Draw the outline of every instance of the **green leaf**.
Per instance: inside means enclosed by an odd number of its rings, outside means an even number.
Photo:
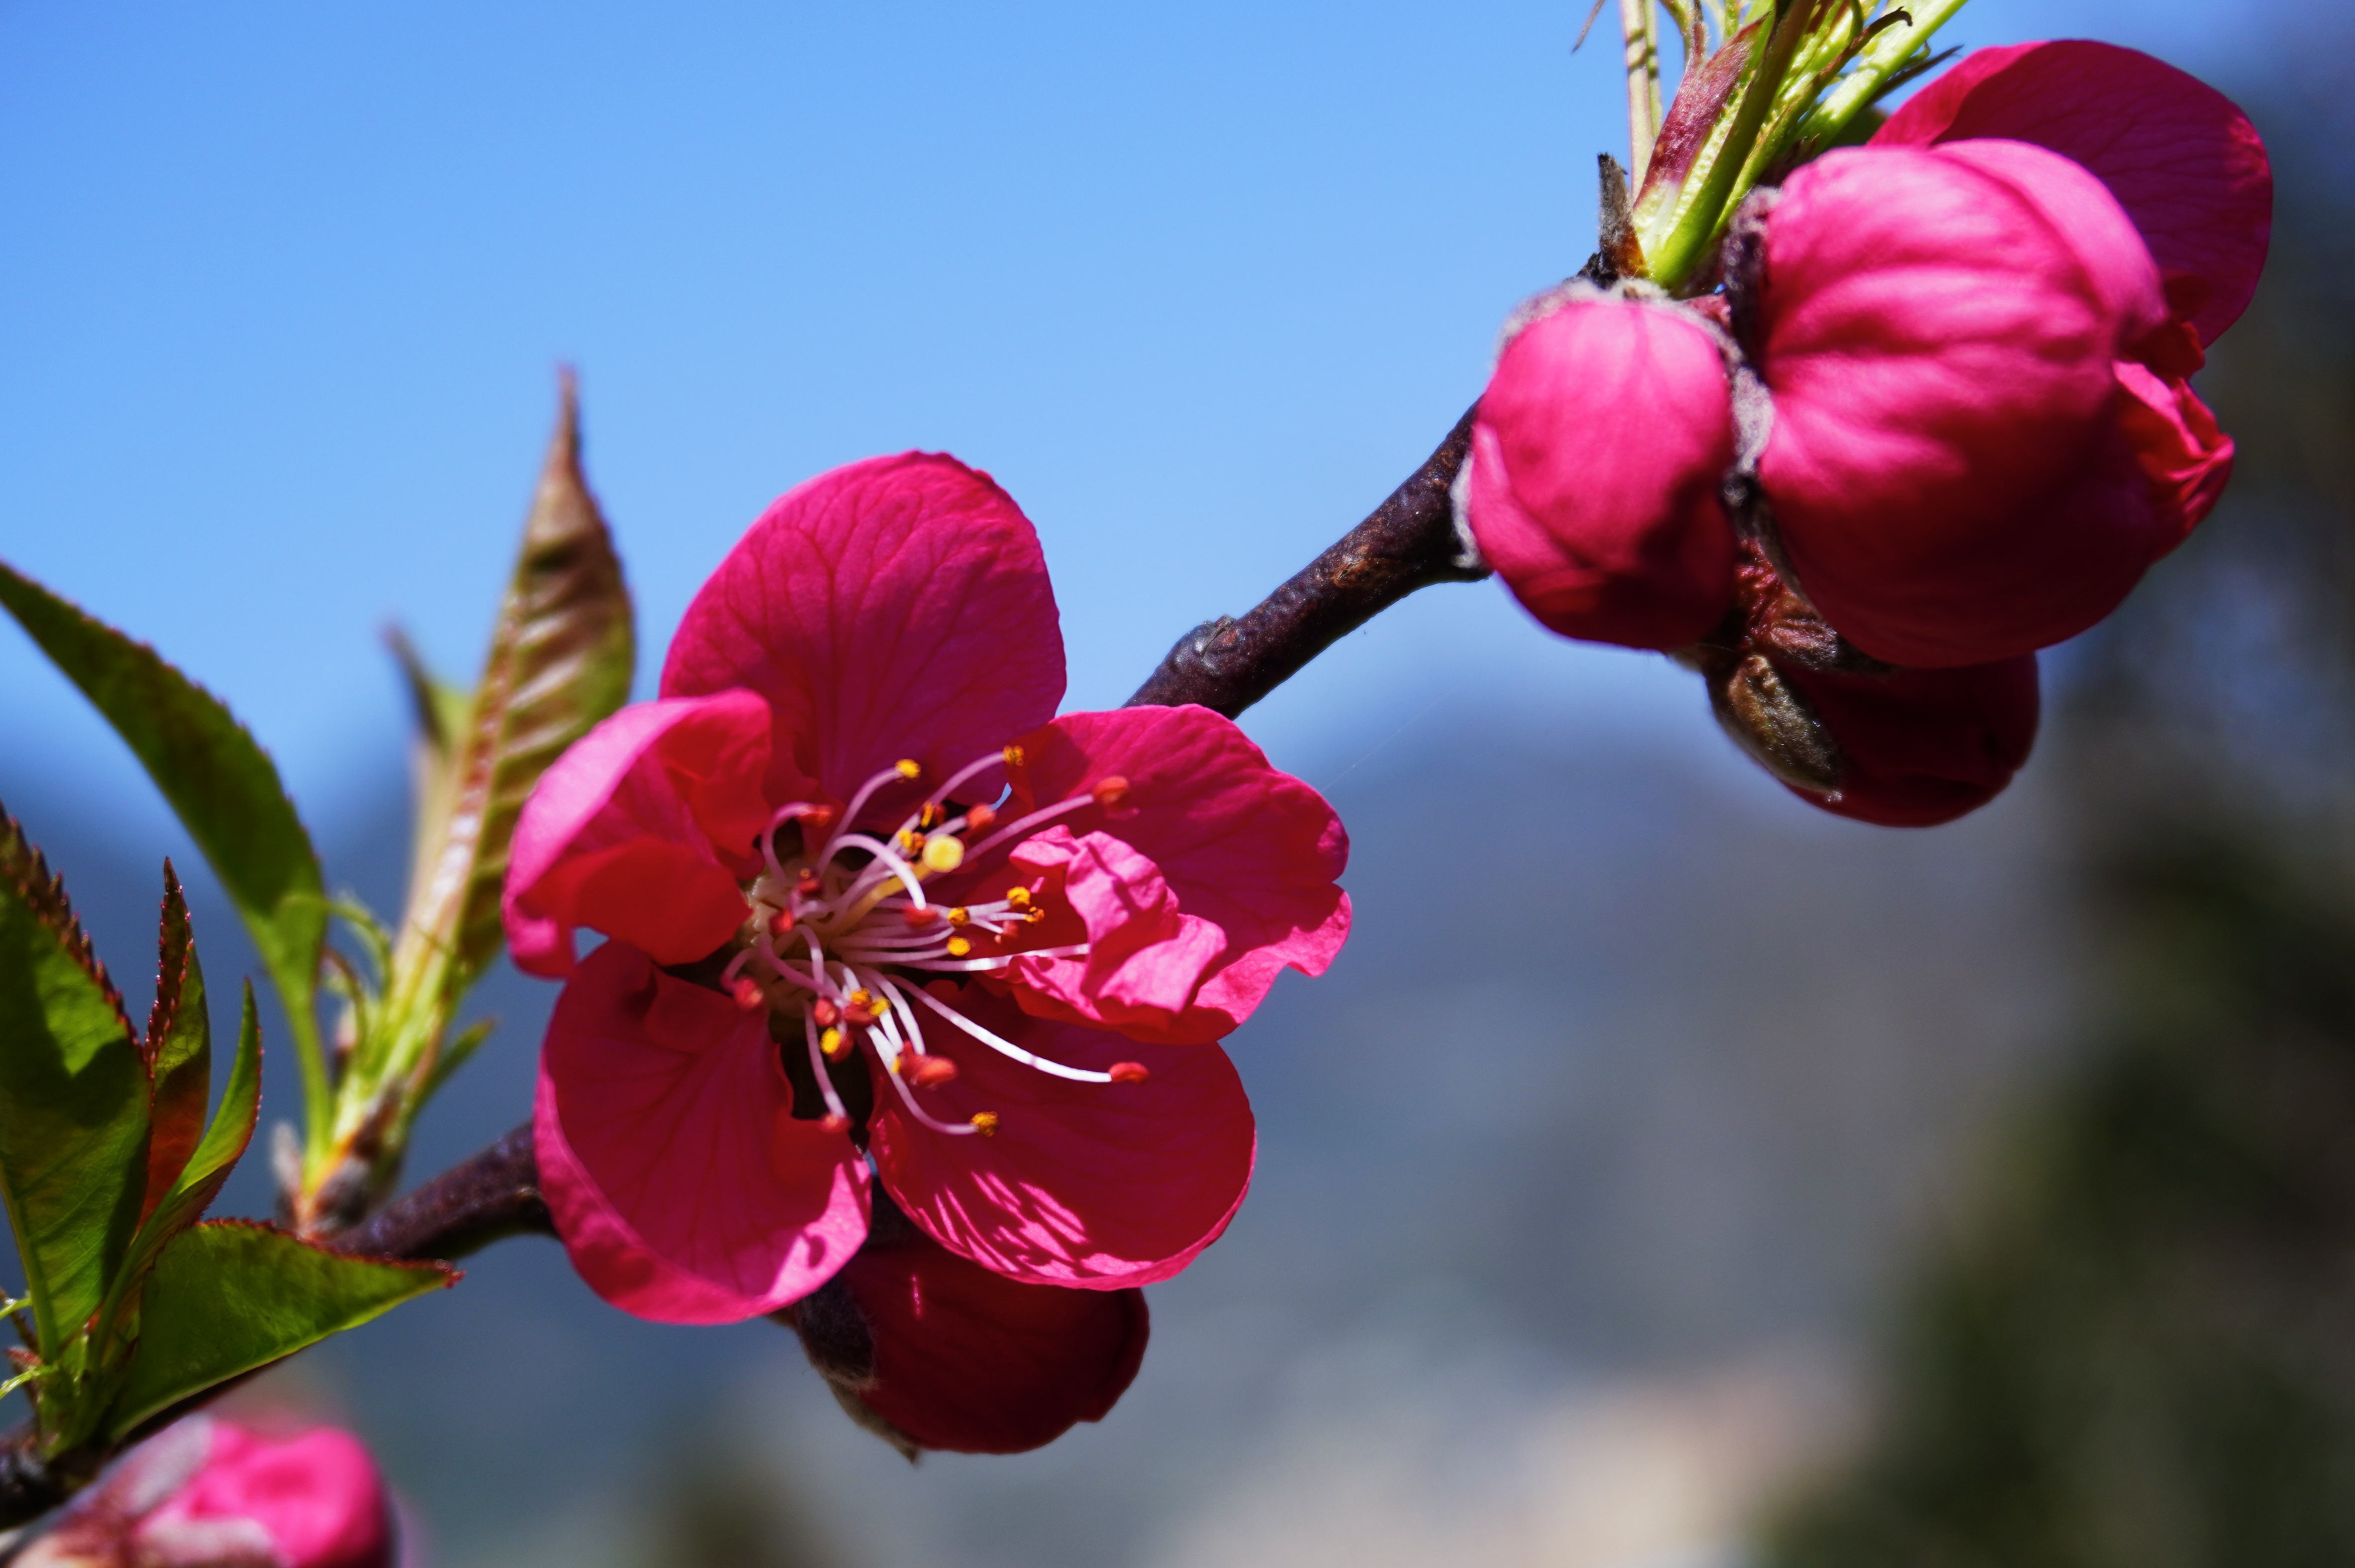
[[[245,987],[236,1055],[220,1105],[168,1189],[145,1217],[109,1291],[99,1318],[101,1361],[112,1359],[113,1339],[130,1307],[135,1305],[148,1272],[171,1239],[200,1218],[248,1147],[258,1121],[261,1061],[260,1030],[250,984]]]
[[[204,987],[182,889],[167,858],[158,944],[159,959],[155,992],[143,1049],[152,1085],[149,1146],[143,1221],[173,1188],[204,1131],[206,1108],[210,1092],[210,1030]]]
[[[560,752],[627,700],[635,660],[632,605],[610,533],[581,467],[577,391],[569,373],[561,383],[561,409],[479,684],[454,733],[447,695],[414,667],[410,677],[425,730],[427,765],[441,753],[440,777],[427,780],[399,968],[404,976],[424,971],[429,955],[446,955],[447,972],[437,987],[451,1008],[497,955],[502,942],[500,896],[517,815],[534,783]]]
[[[13,818],[0,808],[0,1197],[5,1197],[33,1304],[38,1353],[53,1361],[95,1312],[136,1228],[144,1186],[149,1085],[133,1033],[117,994],[73,916],[63,889]]]
[[[100,710],[137,756],[203,853],[242,918],[284,1004],[303,1073],[314,1144],[324,1141],[329,1093],[314,1008],[317,969],[327,921],[321,874],[309,839],[268,756],[223,705],[155,653],[1,563],[0,603]]]
[[[107,1420],[109,1439],[119,1442],[148,1419],[215,1385],[282,1359],[336,1332],[359,1326],[405,1301],[454,1282],[457,1274],[446,1264],[357,1258],[334,1252],[257,1221],[204,1221],[182,1232],[165,1247],[144,1292],[139,1341]]]

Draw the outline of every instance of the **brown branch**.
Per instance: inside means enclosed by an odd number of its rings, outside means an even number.
[[[330,1244],[344,1252],[402,1259],[454,1261],[495,1242],[520,1233],[555,1234],[552,1221],[539,1190],[530,1124],[527,1124],[387,1207],[366,1223],[332,1240]]]
[[[1468,446],[1473,413],[1468,411],[1431,456],[1368,517],[1244,616],[1207,622],[1179,642],[1129,701],[1129,706],[1198,703],[1232,719],[1263,698],[1336,641],[1413,591],[1440,582],[1478,581],[1487,569],[1461,563],[1449,493]],[[511,1235],[556,1233],[540,1187],[528,1123],[391,1204],[359,1227],[329,1239],[328,1244],[351,1253],[404,1259],[453,1261]],[[27,1523],[62,1502],[90,1478],[109,1456],[80,1454],[47,1463],[37,1454],[37,1435],[29,1424],[0,1436],[0,1531]],[[190,1410],[221,1391],[215,1389],[189,1403]]]
[[[1426,462],[1363,521],[1241,619],[1222,616],[1186,635],[1129,700],[1128,706],[1197,703],[1231,718],[1237,717],[1339,639],[1408,594],[1433,583],[1478,581],[1489,574],[1486,567],[1462,565],[1449,494],[1468,447],[1474,411],[1467,411]]]

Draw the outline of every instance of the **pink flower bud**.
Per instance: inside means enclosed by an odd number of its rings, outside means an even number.
[[[2010,658],[2075,635],[2107,613],[2180,532],[2139,483],[2120,483],[2115,365],[2168,325],[2156,269],[2130,221],[2101,182],[2065,157],[2023,144],[1980,141],[1924,149],[1900,147],[1834,152],[1794,175],[1769,217],[1753,352],[1775,400],[1775,424],[1761,469],[1798,584],[1839,633],[1879,660],[1913,667],[1955,667]]]
[[[280,1442],[223,1421],[194,1416],[138,1447],[99,1484],[79,1497],[51,1529],[15,1561],[23,1568],[392,1568],[395,1541],[389,1500],[374,1462],[357,1438],[335,1428],[317,1428]]]
[[[1782,676],[1799,691],[1839,751],[1837,788],[1827,793],[1790,786],[1801,798],[1837,815],[1889,827],[1931,827],[1951,821],[1982,805],[2002,791],[2027,759],[2037,731],[2040,707],[2036,659],[2029,655],[1990,664],[1938,670],[1897,670],[1883,675],[1786,666]]]
[[[1723,363],[1705,328],[1669,307],[1594,295],[1571,301],[1520,332],[1505,349],[1474,424],[1466,512],[1480,550],[1521,603],[1547,627],[1569,636],[1664,649],[1693,642],[1721,619],[1732,602],[1735,541],[1718,493],[1734,455],[1734,432]]]
[[[1014,1454],[1042,1446],[1079,1422],[1102,1420],[1125,1391],[1140,1366],[1149,1336],[1149,1317],[1142,1291],[1080,1289],[1019,1283],[959,1257],[915,1231],[879,1205],[879,1230],[826,1288],[785,1314],[847,1411],[902,1449]]]

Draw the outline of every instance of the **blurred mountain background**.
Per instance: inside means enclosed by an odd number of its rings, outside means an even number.
[[[1107,1421],[1014,1460],[932,1456],[912,1467],[845,1422],[784,1330],[657,1328],[605,1309],[574,1281],[553,1243],[518,1240],[473,1259],[464,1284],[304,1357],[238,1397],[353,1423],[403,1490],[426,1561],[450,1568],[1340,1568],[1481,1561],[1518,1568],[2267,1568],[2354,1560],[2355,1011],[2349,953],[2355,654],[2355,343],[2339,301],[2355,253],[2344,52],[2302,34],[2194,27],[2198,7],[2077,7],[2078,29],[2208,57],[2265,133],[2283,184],[2272,270],[2201,384],[2242,450],[2225,507],[2107,628],[2050,658],[2041,753],[2005,798],[1952,828],[1896,834],[1825,818],[1785,795],[1711,731],[1699,688],[1664,662],[1568,647],[1529,629],[1492,585],[1433,591],[1323,661],[1246,726],[1337,805],[1352,833],[1356,935],[1326,980],[1288,979],[1231,1046],[1262,1121],[1255,1190],[1226,1239],[1151,1297],[1155,1338],[1138,1382]],[[1062,588],[1083,700],[1116,700],[1169,635],[1264,589],[1407,472],[1478,382],[1477,343],[1391,371],[1436,382],[1309,453],[1176,423],[1135,439],[1234,453],[1237,503],[1207,528],[1266,536],[1151,578],[1070,517],[1115,517],[1147,540],[1193,496],[1134,496],[1015,443]],[[101,756],[103,732],[49,727],[42,748],[0,743],[0,797],[54,855],[135,1006],[151,941],[162,831],[115,773],[56,761],[65,742]],[[407,850],[395,683],[345,690],[330,666],[281,692],[247,672],[282,725],[342,702],[370,722],[299,731],[289,764],[334,882],[395,908]],[[502,973],[477,999],[501,1032],[423,1120],[411,1168],[433,1171],[521,1120],[551,988]],[[654,459],[623,447],[608,498],[647,613],[643,665],[719,547],[648,504]],[[1576,243],[1584,208],[1493,248],[1520,288]],[[216,974],[250,965],[226,907],[194,878],[199,938]],[[56,699],[30,657],[0,666],[12,716],[46,725]],[[1353,286],[1444,295],[1452,259],[1421,253]],[[68,561],[96,544],[39,529],[0,517],[0,553]],[[1284,407],[1284,385],[1232,394],[1278,432],[1359,414]],[[174,653],[163,613],[49,574]],[[1372,67],[1423,69],[1419,32],[1384,13]],[[1289,235],[1263,268],[1337,274],[1347,260]],[[825,461],[896,441],[847,419],[815,443]],[[1348,232],[1370,232],[1394,190],[1338,193]],[[1524,16],[1429,47],[1501,55]],[[224,1212],[267,1211],[259,1158],[224,1197]],[[1978,42],[2039,35],[2038,18],[1993,5]],[[374,596],[338,607],[340,641],[365,645]],[[708,535],[750,515],[697,498],[686,514]],[[171,574],[166,531],[122,580]],[[235,657],[196,667],[244,709]],[[591,477],[600,475],[598,363],[590,359]],[[623,375],[617,437],[654,394]],[[284,581],[289,615],[340,572]],[[1302,386],[1368,379],[1307,356]],[[1445,320],[1394,329],[1410,346],[1464,334]],[[205,600],[189,624],[281,602]],[[1161,294],[1174,333],[1199,305],[1179,286]],[[1575,137],[1612,146],[1608,99]],[[518,503],[533,453],[503,453]],[[264,1113],[293,1104],[280,1062]]]

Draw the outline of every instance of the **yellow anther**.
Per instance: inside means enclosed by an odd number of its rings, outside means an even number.
[[[898,847],[904,854],[916,855],[922,850],[925,843],[924,835],[912,829],[902,831],[896,836],[895,841]]]
[[[918,817],[918,827],[928,829],[937,826],[943,819],[944,812],[937,803],[928,801],[921,807]]]
[[[1009,744],[1004,750],[1004,760],[1008,767],[1019,767],[1023,765],[1025,758],[1023,748],[1015,744]]]
[[[843,1031],[837,1028],[829,1028],[821,1031],[819,1038],[820,1050],[828,1060],[839,1060],[848,1049],[848,1043]]]
[[[999,1124],[999,1118],[994,1112],[981,1112],[974,1115],[970,1119],[970,1125],[984,1136],[993,1136]]]
[[[960,935],[949,938],[945,944],[946,950],[951,956],[962,958],[972,953],[973,944],[968,938]]]
[[[847,999],[850,1005],[872,1009],[874,1006],[873,994],[862,987],[850,992]]]
[[[945,834],[928,838],[922,845],[921,859],[924,869],[935,873],[944,873],[957,869],[964,857],[964,847],[961,840]]]
[[[1008,889],[1006,894],[1006,901],[1013,908],[1018,910],[1028,910],[1031,904],[1031,894],[1028,889],[1020,886],[1016,886]]]
[[[946,913],[948,923],[954,927],[962,927],[968,923],[970,917],[968,910],[962,906],[949,908]]]
[[[922,770],[921,764],[912,759],[901,759],[896,763],[895,767],[899,773],[904,778],[911,781],[921,776]]]

